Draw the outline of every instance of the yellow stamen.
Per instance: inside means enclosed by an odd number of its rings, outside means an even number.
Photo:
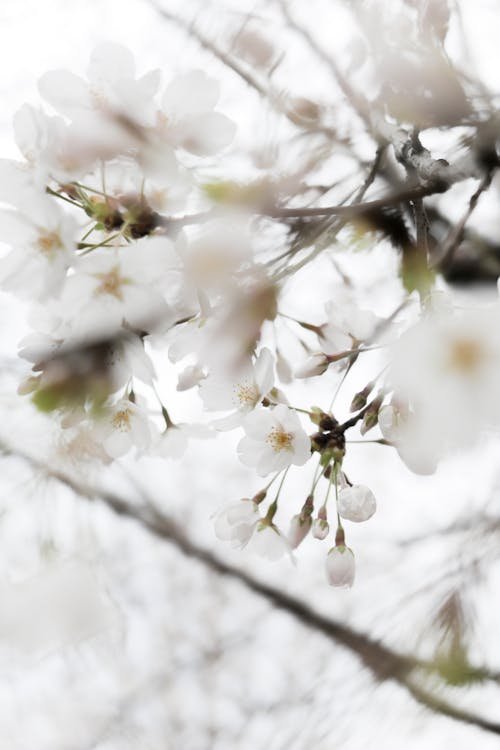
[[[131,429],[131,424],[130,420],[131,416],[131,412],[128,408],[124,408],[116,413],[112,420],[113,427],[123,432],[129,432]]]
[[[101,283],[95,288],[94,295],[106,294],[115,296],[119,300],[123,300],[122,286],[129,283],[129,279],[120,275],[119,267],[117,266],[107,273],[99,273],[93,274],[95,278],[100,279]]]
[[[283,450],[292,450],[293,446],[292,445],[293,434],[285,432],[284,431],[274,427],[272,428],[267,437],[266,440],[272,447],[274,451],[279,452]]]
[[[463,373],[470,374],[478,369],[479,366],[484,359],[484,351],[482,346],[476,341],[472,339],[468,339],[464,338],[453,341],[449,351],[449,356],[448,363],[451,368]]]

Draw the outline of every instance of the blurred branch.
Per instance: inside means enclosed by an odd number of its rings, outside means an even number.
[[[198,42],[200,46],[209,52],[225,66],[233,72],[262,97],[268,100],[275,110],[286,117],[292,124],[307,132],[320,133],[339,143],[343,143],[335,130],[319,123],[308,123],[299,115],[295,114],[291,107],[287,107],[283,97],[272,89],[263,85],[250,71],[231,55],[221,49],[198,28],[193,24],[166,9],[153,0],[148,0],[149,4],[153,7],[164,20],[174,24]]]
[[[311,50],[326,66],[330,70],[338,85],[346,97],[347,100],[366,125],[370,126],[370,103],[356,91],[352,87],[333,58],[319,45],[306,28],[298,24],[292,16],[288,8],[287,0],[278,0],[278,4],[290,28],[298,34],[306,43]]]
[[[461,722],[473,725],[492,733],[500,735],[500,724],[456,707],[437,697],[419,684],[416,672],[435,673],[437,668],[434,663],[397,653],[376,640],[321,614],[299,599],[254,578],[244,571],[234,567],[188,538],[181,527],[158,511],[144,494],[141,505],[135,504],[112,492],[97,489],[75,479],[57,469],[51,467],[22,450],[13,447],[1,440],[0,449],[3,453],[21,459],[32,468],[57,481],[71,490],[78,496],[92,502],[101,501],[117,515],[135,522],[157,538],[171,544],[188,557],[201,563],[213,572],[236,581],[277,608],[286,612],[303,625],[323,635],[354,653],[377,681],[393,680],[408,691],[415,700],[430,710]]]
[[[442,270],[448,269],[452,263],[454,255],[464,236],[466,224],[476,207],[482,193],[488,190],[491,184],[495,170],[491,170],[485,174],[478,187],[469,200],[469,204],[462,218],[450,232],[444,243],[442,252],[440,256],[436,261],[436,265]]]

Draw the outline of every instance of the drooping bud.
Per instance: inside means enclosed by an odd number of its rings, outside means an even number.
[[[292,518],[288,536],[288,540],[290,545],[293,549],[297,548],[299,545],[307,535],[310,530],[312,525],[312,521],[310,516],[305,517],[301,514],[297,514]]]
[[[376,499],[372,492],[368,487],[360,485],[348,486],[340,490],[338,494],[337,507],[339,514],[344,519],[355,522],[362,522],[367,520],[372,517],[376,510]]]
[[[311,516],[314,509],[314,500],[313,495],[309,495],[306,499],[300,513],[292,517],[288,539],[290,546],[294,549],[301,543],[311,528],[312,524]]]
[[[355,572],[355,562],[354,555],[351,549],[343,545],[331,548],[326,559],[326,573],[329,584],[336,587],[345,588],[350,588],[354,582]]]
[[[330,528],[327,520],[319,517],[313,521],[312,530],[312,534],[316,539],[320,540],[324,540],[328,536]]]

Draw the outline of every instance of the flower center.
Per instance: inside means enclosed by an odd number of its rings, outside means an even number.
[[[128,279],[121,276],[118,266],[117,266],[107,273],[97,273],[93,276],[102,282],[95,288],[94,295],[99,295],[103,294],[112,295],[121,300],[123,299],[122,290],[123,285],[128,283]]]
[[[452,342],[449,352],[449,356],[448,360],[449,366],[453,369],[466,374],[470,374],[476,370],[484,359],[484,351],[481,345],[476,341],[472,339],[458,339]]]
[[[269,433],[266,440],[272,447],[275,452],[279,452],[285,450],[292,451],[292,443],[293,435],[275,427],[274,426]]]
[[[258,390],[256,385],[252,383],[239,383],[234,386],[235,393],[237,401],[242,408],[248,406],[253,407],[257,403],[259,396]]]
[[[113,427],[123,432],[129,432],[131,429],[131,424],[130,420],[131,414],[130,409],[124,408],[116,413],[113,418],[112,423]]]
[[[62,243],[60,237],[56,232],[46,233],[41,233],[39,234],[36,245],[42,254],[49,258],[53,257],[56,251],[62,248]]]

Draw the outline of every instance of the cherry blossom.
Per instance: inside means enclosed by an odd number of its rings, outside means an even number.
[[[329,301],[325,307],[328,318],[327,323],[322,324],[320,337],[323,351],[327,354],[333,355],[339,352],[348,350],[352,347],[353,343],[368,340],[373,333],[379,319],[372,311],[361,309],[354,302],[349,295],[344,292],[337,291],[335,298]]]
[[[15,291],[19,295],[39,299],[44,299],[59,292],[63,285],[67,271],[74,260],[74,240],[75,222],[47,197],[30,195],[29,209],[23,210],[0,209],[0,239],[12,247],[11,252],[0,260],[0,283],[6,289]],[[19,195],[19,204],[24,202]]]
[[[83,335],[90,330],[103,332],[107,330],[114,331],[120,328],[123,322],[140,330],[147,330],[158,325],[166,327],[175,317],[167,304],[161,290],[161,282],[177,274],[175,250],[168,239],[158,237],[139,240],[136,244],[118,248],[100,248],[78,260],[74,275],[68,277],[61,298],[62,306],[71,311],[74,335]]]
[[[59,113],[72,119],[77,119],[89,111],[97,110],[107,113],[122,114],[142,125],[152,124],[156,109],[154,98],[160,83],[160,70],[152,71],[136,79],[135,64],[132,53],[122,45],[110,42],[105,42],[96,46],[91,55],[87,72],[88,81],[66,70],[56,70],[45,73],[39,81],[39,89],[41,94]]]
[[[394,346],[388,380],[398,401],[409,404],[408,416],[402,420],[396,442],[400,448],[406,443],[418,453],[425,453],[425,445],[432,446],[431,455],[439,455],[471,444],[486,426],[497,427],[500,423],[500,396],[498,374],[500,363],[500,331],[498,310],[494,307],[488,309],[470,309],[451,314],[447,312],[431,312],[403,334]],[[383,417],[386,433],[389,426],[389,417],[387,411]]]
[[[304,431],[296,414],[285,405],[279,405],[271,409],[261,408],[248,415],[244,420],[243,425],[246,435],[238,444],[238,452],[241,461],[248,466],[255,467],[259,475],[265,476],[271,472],[282,470],[293,464],[301,466],[310,458],[310,439]]]
[[[291,548],[288,540],[279,530],[274,524],[266,519],[257,523],[249,540],[248,545],[249,549],[260,556],[270,561],[277,561],[285,555],[291,553]]]
[[[243,547],[248,543],[260,518],[258,504],[251,500],[246,498],[236,503],[230,505],[219,512],[216,517],[214,526],[217,537],[223,541],[229,541],[235,546]]]
[[[206,409],[219,411],[233,409],[233,413],[224,419],[217,421],[217,426],[221,429],[231,429],[239,425],[247,414],[254,409],[271,390],[273,383],[274,360],[269,349],[263,348],[257,357],[253,365],[250,360],[236,372],[234,380],[229,380],[227,372],[213,371],[201,382],[199,391]]]
[[[168,85],[162,98],[161,111],[158,120],[158,131],[175,147],[180,147],[198,156],[212,155],[228,145],[234,137],[235,127],[231,120],[221,113],[213,111],[219,98],[219,87],[217,82],[201,71],[195,70],[178,76]]]
[[[152,452],[157,455],[167,458],[177,459],[183,456],[191,439],[205,439],[213,436],[213,431],[205,425],[197,424],[178,423],[169,425],[166,429],[160,436],[152,448]]]
[[[102,435],[102,444],[106,452],[113,458],[118,458],[125,455],[133,447],[142,452],[147,450],[150,446],[152,437],[148,417],[145,411],[142,407],[128,399],[122,398],[108,409],[98,424]]]

